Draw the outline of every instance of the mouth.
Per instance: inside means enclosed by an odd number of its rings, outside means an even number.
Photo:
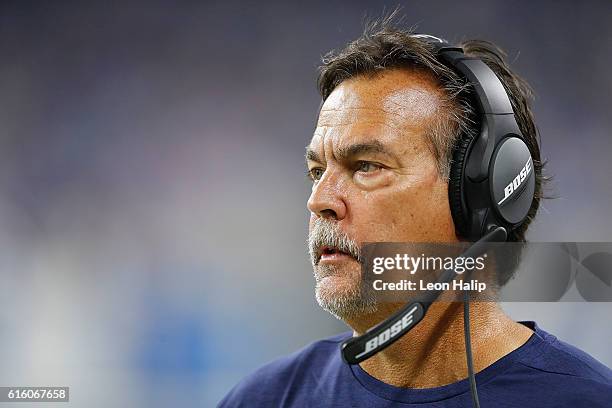
[[[343,251],[336,247],[332,246],[323,246],[318,249],[317,254],[317,263],[329,263],[340,262],[350,260],[356,260],[356,258],[349,253]]]

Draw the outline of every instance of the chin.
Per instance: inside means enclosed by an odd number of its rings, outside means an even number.
[[[330,271],[320,266],[315,267],[316,284],[315,293],[317,301],[322,308],[341,320],[357,317],[357,316],[374,312],[377,308],[376,302],[374,296],[362,287],[361,274],[360,268],[356,271],[350,270],[344,273],[340,270]]]

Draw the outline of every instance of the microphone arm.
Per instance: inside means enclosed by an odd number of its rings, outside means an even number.
[[[341,346],[342,357],[345,362],[352,365],[361,363],[392,344],[418,324],[424,317],[428,309],[441,293],[441,289],[432,293],[423,301],[409,303],[391,316],[368,330],[362,335],[345,340]],[[466,257],[476,257],[486,251],[488,242],[504,242],[507,238],[507,231],[502,227],[494,226],[484,236],[469,247],[461,256]],[[446,269],[437,282],[444,283],[452,281],[457,274],[453,269]]]

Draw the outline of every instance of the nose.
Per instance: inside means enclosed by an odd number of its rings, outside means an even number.
[[[340,180],[330,172],[330,169],[328,168],[318,182],[314,184],[311,194],[307,203],[307,207],[311,213],[317,216],[338,221],[344,219],[347,213],[347,209],[344,197],[343,190]]]

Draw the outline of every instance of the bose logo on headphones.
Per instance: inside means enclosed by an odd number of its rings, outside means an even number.
[[[530,156],[528,160],[520,171],[516,176],[504,189],[504,198],[497,203],[500,205],[509,198],[512,194],[518,190],[518,189],[528,177],[532,169],[532,164],[531,166],[532,160]]]
[[[413,314],[420,306],[416,305],[407,312],[407,313],[403,315],[401,319],[394,323],[393,325],[382,332],[377,336],[373,338],[366,343],[364,351],[356,356],[354,358],[358,358],[376,349],[398,335],[405,329],[411,326],[413,322]]]

